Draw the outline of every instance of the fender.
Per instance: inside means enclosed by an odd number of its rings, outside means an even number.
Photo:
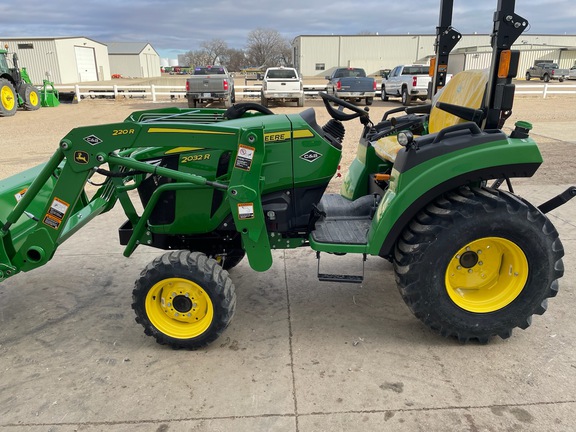
[[[367,253],[390,258],[399,235],[420,210],[444,193],[464,185],[474,185],[490,179],[517,177],[531,177],[542,163],[542,157],[535,142],[531,138],[518,139],[508,138],[503,134],[482,133],[471,136],[459,136],[428,145],[419,149],[404,149],[400,152],[391,175],[390,185],[379,206],[373,221],[368,238]],[[495,139],[490,140],[489,134]]]

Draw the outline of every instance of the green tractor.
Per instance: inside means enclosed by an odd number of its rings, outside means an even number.
[[[39,90],[31,84],[29,79],[26,79],[28,75],[23,75],[18,66],[18,58],[16,53],[13,54],[12,62],[14,67],[9,67],[8,58],[7,45],[5,49],[0,49],[0,117],[13,116],[16,112],[18,107],[22,107],[26,110],[36,110],[40,108],[41,104],[41,99]]]
[[[493,63],[489,74],[467,71],[449,81],[428,113],[407,113],[394,122],[388,119],[374,124],[365,110],[327,94],[320,94],[331,119],[321,127],[312,108],[297,114],[278,115],[256,103],[239,103],[225,110],[168,108],[134,112],[121,123],[77,128],[66,134],[49,162],[0,182],[0,281],[45,265],[60,245],[95,217],[107,212],[119,202],[127,219],[118,232],[127,257],[140,245],[168,251],[148,264],[136,282],[132,294],[136,321],[159,343],[178,348],[198,349],[217,339],[235,315],[236,293],[229,271],[246,257],[252,270],[265,271],[272,265],[274,249],[312,248],[320,259],[321,253],[381,257],[393,263],[400,293],[414,315],[442,336],[486,342],[493,336],[508,338],[515,327],[528,328],[532,316],[546,311],[547,299],[556,295],[563,272],[563,247],[557,232],[545,213],[568,201],[576,192],[575,187],[537,207],[513,193],[510,178],[532,176],[543,162],[537,144],[529,135],[531,125],[520,121],[509,135],[500,130],[512,107],[518,56],[508,48],[527,26],[527,21],[514,13],[514,1],[500,0],[494,20]],[[358,120],[363,126],[356,157],[348,171],[340,194],[326,194],[327,185],[336,173],[341,158],[346,122]],[[318,273],[320,281],[359,282],[363,276]],[[427,132],[417,137],[409,126],[413,115]],[[98,187],[97,193],[86,193],[87,182]],[[461,94],[472,94],[471,100],[459,99]]]

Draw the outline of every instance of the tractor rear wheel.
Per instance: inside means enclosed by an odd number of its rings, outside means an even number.
[[[222,269],[216,261],[199,252],[179,251],[172,251],[157,258],[144,269],[135,284],[132,307],[136,314],[136,321],[144,326],[145,334],[154,337],[159,344],[168,345],[174,348],[199,349],[216,340],[229,324],[234,314],[236,302],[235,288],[227,272]]]
[[[39,93],[36,87],[30,84],[26,84],[21,87],[20,94],[21,97],[24,102],[23,105],[24,109],[30,111],[37,110],[41,107]]]
[[[11,82],[5,79],[0,79],[0,117],[6,117],[11,116],[15,114],[18,107],[18,101],[16,93],[14,87]]]
[[[456,337],[460,341],[476,340],[485,344],[492,336],[509,337],[515,327],[528,328],[533,314],[543,314],[547,307],[547,299],[556,295],[558,290],[558,280],[563,274],[562,258],[564,251],[557,232],[549,220],[528,202],[506,192],[488,188],[469,188],[463,187],[435,201],[418,214],[405,230],[397,244],[394,261],[397,282],[402,297],[417,318],[444,337]]]

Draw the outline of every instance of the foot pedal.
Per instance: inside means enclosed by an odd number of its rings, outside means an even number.
[[[362,283],[364,278],[364,264],[366,260],[366,254],[363,254],[362,265],[362,275],[350,275],[334,274],[320,273],[320,252],[317,252],[318,267],[317,274],[319,281],[337,282],[346,283]]]

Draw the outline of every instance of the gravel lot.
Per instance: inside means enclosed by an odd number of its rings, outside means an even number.
[[[19,111],[14,117],[0,118],[0,179],[8,177],[47,160],[57,147],[59,140],[75,127],[123,121],[132,111],[172,106],[187,107],[186,100],[182,98],[175,101],[153,103],[144,99],[84,99],[78,104],[63,104],[55,108],[44,108],[34,112]],[[563,97],[558,96],[545,99],[531,96],[517,96],[513,115],[505,125],[509,130],[518,119],[527,120],[534,124],[532,135],[539,143],[545,162],[533,179],[518,179],[517,182],[528,182],[535,181],[547,184],[563,184],[575,182],[576,160],[572,152],[576,145],[576,138],[569,131],[576,119],[576,112],[574,108],[576,97],[570,95]],[[342,164],[343,172],[355,155],[357,141],[362,129],[357,119],[346,123],[346,134]],[[380,119],[385,111],[400,106],[397,101],[384,102],[377,100],[369,110],[374,121]],[[316,111],[318,124],[324,124],[329,117],[321,101],[308,99],[304,108],[313,107]],[[303,109],[291,107],[272,107],[275,113],[297,113]],[[340,179],[334,178],[331,190],[338,190]]]

